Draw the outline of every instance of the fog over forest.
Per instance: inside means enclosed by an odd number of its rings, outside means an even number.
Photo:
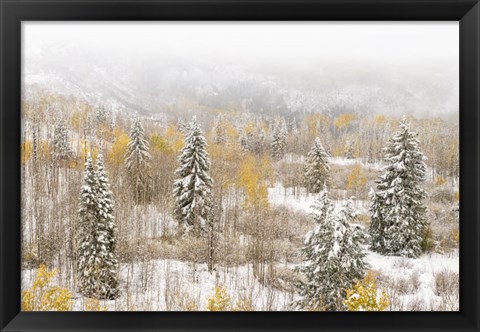
[[[61,23],[29,22],[23,24],[23,87],[29,87],[27,95],[46,88],[57,93],[75,96],[95,104],[109,104],[115,109],[169,120],[176,111],[183,116],[199,111],[193,105],[214,109],[234,109],[275,116],[319,112],[335,115],[347,112],[399,115],[403,114],[425,117],[439,116],[452,120],[458,118],[458,23],[452,23],[257,23],[107,23]]]

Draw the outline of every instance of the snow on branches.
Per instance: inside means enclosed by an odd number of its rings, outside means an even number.
[[[307,155],[307,159],[305,167],[305,177],[306,185],[308,192],[313,193],[317,193],[321,191],[327,183],[328,185],[330,167],[328,163],[328,155],[323,146],[319,138],[317,137],[311,149]]]
[[[175,198],[174,216],[181,226],[182,226],[188,231],[193,229],[197,234],[207,226],[207,218],[211,203],[211,189],[214,182],[208,174],[210,166],[210,160],[206,149],[207,143],[202,131],[195,117],[189,124],[185,139],[185,145],[181,152],[179,159],[180,165],[176,171],[176,179],[174,183],[173,193]]]
[[[328,191],[325,189],[320,192],[317,203],[314,207],[313,218],[317,225],[314,230],[310,231],[305,238],[305,246],[302,250],[305,258],[305,263],[297,269],[303,274],[304,279],[299,286],[300,293],[302,297],[298,304],[301,308],[309,310],[322,310],[333,311],[344,310],[344,300],[347,292],[358,280],[363,278],[367,268],[366,257],[361,244],[364,239],[363,229],[350,224],[356,216],[356,212],[353,208],[351,200],[338,211],[334,210],[333,204],[328,197]]]
[[[426,168],[424,155],[419,149],[419,141],[416,133],[410,130],[408,122],[403,117],[398,131],[390,140],[388,145],[384,150],[385,155],[384,159],[387,165],[383,169],[384,173],[377,181],[377,191],[370,190],[371,202],[371,221],[370,232],[372,240],[371,245],[372,250],[385,255],[398,255],[408,257],[418,257],[422,252],[422,245],[427,229],[426,208],[422,201],[427,195],[420,185],[425,179]]]
[[[150,175],[150,166],[151,156],[149,152],[150,149],[149,144],[145,136],[145,132],[141,122],[137,117],[132,126],[129,136],[129,141],[125,157],[125,165],[133,192],[135,202],[139,203],[143,203],[149,200],[151,192],[150,183],[151,176]]]
[[[118,295],[118,283],[117,276],[118,264],[116,256],[116,241],[115,237],[116,227],[113,215],[113,200],[104,168],[103,157],[100,153],[97,160],[97,171],[94,170],[92,158],[89,154],[86,161],[83,184],[81,188],[79,213],[80,221],[77,236],[78,240],[77,257],[78,290],[83,295],[89,298],[102,299],[115,299]]]

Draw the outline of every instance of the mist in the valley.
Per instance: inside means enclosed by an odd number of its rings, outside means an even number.
[[[23,24],[23,90],[26,97],[40,90],[47,90],[80,98],[95,104],[106,104],[119,111],[136,112],[146,116],[165,117],[174,108],[181,112],[195,112],[202,108],[248,111],[265,114],[288,114],[292,112],[327,112],[333,114],[348,112],[397,115],[408,114],[420,117],[458,117],[458,23],[218,23],[64,23],[29,22]]]

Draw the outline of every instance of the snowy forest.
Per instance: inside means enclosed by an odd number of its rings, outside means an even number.
[[[22,311],[459,311],[459,137],[458,104],[454,104],[456,84],[447,84],[440,72],[431,83],[421,73],[411,79],[407,90],[400,79],[387,82],[393,71],[342,85],[350,76],[339,78],[333,86],[319,84],[317,89],[306,89],[304,84],[277,76],[225,65],[192,67],[172,60],[169,66],[156,66],[147,74],[151,59],[137,63],[135,80],[145,82],[127,91],[124,86],[133,79],[121,75],[103,86],[86,83],[106,76],[101,59],[90,71],[86,63],[68,68],[57,63],[75,55],[69,50],[51,51],[61,60],[39,60],[40,51],[25,64],[22,98],[21,182],[22,248]],[[156,81],[163,92],[154,98],[138,101]]]

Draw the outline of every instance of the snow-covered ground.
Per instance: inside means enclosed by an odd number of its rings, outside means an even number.
[[[274,206],[284,206],[292,209],[298,211],[309,213],[314,212],[312,207],[315,203],[318,195],[314,194],[307,194],[303,187],[296,196],[292,192],[292,188],[287,188],[283,187],[281,183],[278,183],[273,187],[268,188],[269,202]],[[357,200],[353,203],[358,212],[366,213],[368,209],[368,202]],[[334,204],[338,208],[347,202],[347,200],[333,200]]]
[[[122,264],[120,268],[120,281],[123,292],[117,300],[100,302],[109,310],[146,311],[185,310],[186,306],[193,305],[194,310],[204,310],[207,302],[207,298],[213,294],[217,284],[226,288],[233,304],[241,297],[251,298],[256,310],[292,310],[292,304],[299,296],[295,294],[277,289],[270,285],[262,285],[253,275],[251,266],[226,267],[218,267],[216,272],[209,273],[205,264],[197,264],[194,268],[193,264],[172,260],[153,260],[148,262],[129,264]],[[428,254],[415,259],[381,255],[367,251],[367,260],[373,270],[380,272],[383,279],[389,279],[392,285],[405,280],[410,284],[414,274],[417,282],[413,289],[400,292],[394,289],[384,289],[391,297],[395,296],[395,302],[392,309],[396,310],[408,308],[409,303],[421,301],[423,307],[419,310],[430,310],[443,299],[435,294],[435,273],[446,271],[458,273],[459,269],[459,261],[458,252],[453,252],[445,255],[435,254]],[[35,270],[24,270],[22,274],[22,285],[24,289],[29,287],[33,281],[35,274]],[[83,298],[77,294],[75,298],[74,310],[83,310]]]
[[[290,306],[296,298],[295,294],[277,289],[270,285],[263,285],[254,277],[251,265],[246,265],[226,268],[219,266],[215,272],[208,272],[206,264],[199,264],[195,266],[191,263],[182,262],[177,260],[153,260],[151,261],[120,265],[120,283],[121,295],[117,300],[107,301],[101,301],[101,305],[105,306],[108,310],[145,311],[175,311],[184,310],[188,307],[194,310],[205,310],[208,298],[214,294],[216,286],[221,286],[226,289],[231,299],[232,307],[240,298],[247,298],[251,300],[255,310],[290,310]],[[22,289],[30,288],[35,276],[35,270],[23,270],[22,275]],[[73,310],[83,310],[83,298],[77,293],[75,297]]]
[[[442,304],[442,297],[436,294],[435,278],[438,273],[459,273],[459,256],[458,251],[454,251],[447,254],[429,253],[415,259],[393,256],[384,256],[367,250],[367,260],[373,270],[380,272],[381,275],[389,279],[388,284],[393,285],[386,289],[390,296],[394,310],[404,310],[413,306],[412,303],[417,303],[422,310],[435,310]],[[450,304],[453,307],[458,307],[458,298],[449,300],[455,302]]]
[[[360,159],[356,158],[356,159],[341,157],[331,157],[327,160],[332,164],[342,166],[352,166],[356,164],[359,164],[368,169],[380,170],[383,168],[384,164],[379,162],[375,163],[368,163],[364,162]]]

